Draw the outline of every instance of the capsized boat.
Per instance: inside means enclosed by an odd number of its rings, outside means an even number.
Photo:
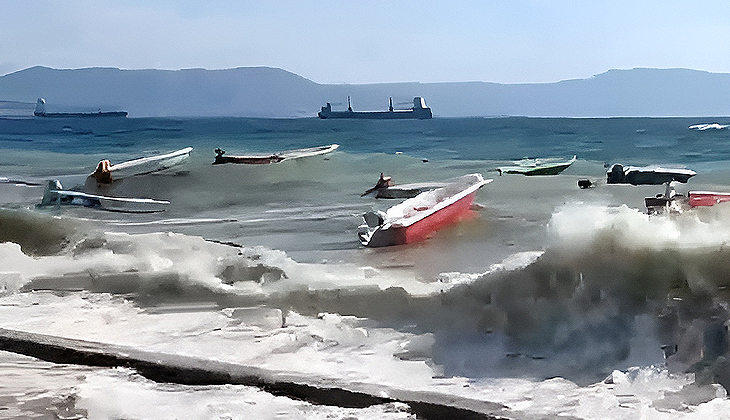
[[[118,197],[90,194],[84,192],[72,190],[64,190],[59,180],[49,180],[45,188],[41,203],[36,206],[43,207],[54,206],[58,208],[62,205],[71,205],[98,208],[104,210],[137,213],[144,213],[164,211],[163,206],[170,205],[169,201],[144,198],[138,198]]]
[[[614,164],[607,172],[607,183],[612,184],[652,185],[659,185],[674,181],[686,183],[690,177],[697,175],[695,171],[681,168],[663,168],[658,166],[638,167],[629,166],[625,167],[619,164]]]
[[[243,155],[235,156],[225,155],[226,151],[219,148],[215,150],[216,155],[213,164],[237,163],[238,164],[265,164],[278,163],[287,160],[292,160],[307,157],[322,155],[335,151],[339,146],[337,143],[328,145],[290,150],[278,153],[266,155]]]
[[[126,161],[113,165],[111,165],[109,160],[103,160],[99,162],[95,171],[88,178],[94,178],[98,183],[107,184],[111,183],[116,180],[138,175],[142,175],[160,171],[179,165],[187,161],[193,148],[187,147],[182,149],[168,153]]]
[[[412,243],[422,241],[433,235],[437,230],[457,222],[469,214],[477,191],[492,180],[485,180],[480,173],[475,173],[456,178],[448,185],[421,193],[390,208],[385,212],[379,211],[369,211],[363,215],[365,223],[358,227],[358,236],[362,245],[369,247],[379,247]]]
[[[574,163],[578,158],[574,155],[572,158],[566,161],[553,158],[543,158],[525,159],[515,162],[514,166],[499,167],[497,170],[501,176],[503,173],[512,174],[520,174],[528,176],[539,175],[558,175]]]

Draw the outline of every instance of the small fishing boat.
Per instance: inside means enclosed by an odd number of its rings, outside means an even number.
[[[169,201],[149,199],[150,198],[136,198],[118,197],[89,194],[84,192],[71,190],[64,190],[59,180],[49,180],[45,188],[43,197],[38,207],[43,207],[54,206],[57,208],[63,205],[72,205],[103,209],[104,210],[135,213],[144,213],[165,211],[162,206],[170,205]]]
[[[674,181],[685,183],[692,177],[696,175],[696,172],[688,169],[678,168],[664,168],[656,166],[642,167],[635,167],[631,166],[625,167],[619,164],[614,164],[607,172],[607,183],[612,184],[652,185],[659,185]]]
[[[730,192],[694,191],[690,191],[685,195],[677,193],[669,181],[664,194],[658,194],[654,197],[645,197],[645,205],[649,214],[659,214],[667,212],[674,213],[680,213],[686,210],[701,207],[707,207],[726,202],[730,202]]]
[[[189,159],[190,153],[193,149],[192,147],[187,147],[179,150],[164,154],[140,158],[111,165],[109,160],[103,160],[99,162],[95,171],[88,178],[94,178],[98,183],[105,184],[111,183],[115,180],[162,171],[183,163]]]
[[[528,176],[541,175],[555,175],[559,174],[569,167],[578,159],[575,155],[572,158],[566,161],[553,158],[545,158],[525,159],[515,162],[514,166],[499,167],[497,170],[501,176],[503,173],[510,174],[520,174]]]
[[[477,191],[492,180],[485,180],[480,173],[474,173],[457,178],[448,185],[421,193],[390,208],[385,212],[379,211],[369,211],[362,216],[366,223],[358,227],[358,236],[362,245],[369,247],[379,247],[412,243],[422,241],[433,235],[437,230],[457,222],[469,215]]]
[[[392,178],[381,173],[376,185],[363,193],[361,197],[374,193],[375,198],[393,199],[410,198],[414,197],[423,192],[446,186],[456,180],[452,179],[439,182],[428,182],[401,184],[402,185],[393,184]]]
[[[278,163],[287,160],[292,160],[307,157],[322,155],[332,152],[338,148],[338,143],[329,145],[306,148],[296,149],[268,155],[243,155],[235,156],[225,155],[226,151],[219,148],[215,150],[216,155],[213,164],[223,164],[227,163],[246,164],[265,164]]]

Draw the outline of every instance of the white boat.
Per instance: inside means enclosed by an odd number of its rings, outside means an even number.
[[[659,185],[674,181],[685,183],[693,176],[696,175],[696,171],[680,168],[663,168],[658,166],[640,167],[635,167],[631,166],[625,167],[619,164],[614,164],[607,172],[607,183],[612,184],[652,185]]]
[[[484,180],[481,174],[475,173],[456,178],[452,183],[445,186],[424,192],[390,208],[386,212],[372,211],[363,214],[365,224],[358,227],[358,236],[362,245],[369,247],[379,247],[411,243],[422,241],[433,235],[436,231],[446,226],[457,222],[467,216],[470,211],[477,191],[492,180]]]
[[[215,150],[216,154],[213,164],[237,163],[238,164],[265,164],[278,163],[286,160],[290,160],[326,154],[335,151],[339,146],[337,143],[328,145],[290,150],[277,153],[261,155],[225,155],[226,151],[219,148]]]
[[[713,123],[709,124],[697,124],[689,126],[688,129],[700,131],[704,131],[707,130],[714,129],[718,130],[727,128],[729,126],[727,125],[723,125],[716,123]]]
[[[578,159],[575,155],[567,161],[554,158],[545,158],[525,159],[515,162],[514,166],[499,167],[497,170],[501,176],[503,173],[510,174],[520,174],[528,176],[541,175],[555,175],[559,174],[569,167]]]
[[[58,208],[62,205],[71,205],[98,208],[106,210],[138,213],[141,212],[156,212],[163,211],[165,206],[170,204],[169,201],[144,198],[139,198],[117,197],[92,194],[79,191],[69,190],[64,190],[59,180],[49,180],[45,188],[41,203],[37,206],[42,207],[54,206]]]
[[[179,150],[164,154],[140,158],[111,165],[108,160],[104,160],[100,161],[96,169],[89,177],[94,177],[98,183],[110,183],[115,180],[162,171],[183,163],[189,159],[190,153],[193,149],[192,147],[187,147]]]

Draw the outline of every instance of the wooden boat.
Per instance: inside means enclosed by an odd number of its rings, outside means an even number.
[[[192,147],[187,147],[179,150],[164,154],[136,159],[119,163],[114,165],[110,164],[109,160],[104,160],[100,161],[96,169],[89,177],[93,177],[98,183],[108,184],[116,180],[128,177],[147,174],[164,170],[183,163],[189,159],[190,153],[193,149]]]
[[[296,149],[268,155],[259,155],[225,156],[226,151],[219,148],[215,150],[216,156],[213,164],[223,164],[227,163],[246,164],[265,164],[278,163],[287,160],[292,160],[307,157],[322,155],[332,152],[338,148],[338,143],[329,145],[306,148]]]
[[[85,192],[70,190],[64,190],[59,180],[49,180],[45,188],[43,197],[38,207],[54,206],[58,208],[62,205],[72,205],[104,209],[105,210],[138,213],[156,212],[163,211],[162,206],[170,205],[169,201],[139,198],[115,197],[84,193]]]
[[[412,243],[425,240],[441,228],[457,222],[469,214],[477,191],[492,180],[484,180],[481,174],[476,173],[457,178],[448,185],[422,193],[388,209],[386,212],[374,211],[367,212],[363,216],[365,223],[358,227],[358,236],[362,245],[369,247],[379,247]]]
[[[423,192],[446,186],[450,183],[456,181],[454,179],[438,182],[433,182],[411,183],[398,185],[392,183],[392,178],[381,173],[380,177],[375,186],[364,192],[361,197],[369,194],[374,193],[375,198],[393,199],[408,198],[414,197]]]
[[[515,162],[515,166],[509,166],[497,168],[497,171],[502,175],[503,173],[512,174],[520,174],[528,176],[539,175],[555,175],[559,174],[569,167],[578,159],[574,155],[570,160],[566,161],[551,158],[535,159],[525,159]]]
[[[659,185],[674,181],[685,183],[693,176],[697,173],[689,169],[677,168],[664,168],[656,166],[644,167],[632,167],[634,166],[624,167],[619,164],[614,164],[607,172],[607,183],[612,184],[652,185]]]

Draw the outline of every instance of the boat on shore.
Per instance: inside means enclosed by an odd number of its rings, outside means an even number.
[[[256,165],[265,164],[279,163],[286,160],[291,160],[308,157],[322,155],[335,151],[339,146],[337,143],[328,145],[306,148],[297,149],[266,155],[239,155],[237,156],[225,155],[226,151],[219,148],[215,150],[216,155],[213,164],[223,164],[227,163],[244,164],[252,164]]]
[[[559,174],[572,165],[577,159],[576,155],[567,161],[551,158],[543,158],[525,159],[515,162],[514,166],[499,167],[497,170],[501,176],[503,173],[510,174],[520,174],[528,176],[541,175],[555,175]]]
[[[646,167],[635,167],[631,166],[625,167],[619,164],[614,164],[607,172],[607,184],[614,184],[651,185],[660,185],[674,181],[685,183],[692,177],[696,175],[696,172],[692,170],[679,168],[664,168],[656,166]]]
[[[50,113],[46,112],[46,101],[42,98],[38,98],[36,106],[33,114],[38,117],[51,118],[73,118],[106,117],[127,117],[128,113],[125,111],[102,111],[86,113]]]
[[[319,119],[345,118],[356,119],[432,119],[432,114],[431,109],[426,106],[425,100],[421,97],[414,97],[413,102],[413,107],[405,110],[394,110],[393,105],[392,98],[390,98],[388,111],[354,111],[350,103],[350,98],[348,95],[348,107],[347,111],[333,111],[329,102],[324,106],[318,114]]]
[[[390,208],[385,212],[379,211],[369,211],[363,215],[365,224],[359,226],[357,231],[358,237],[362,245],[368,247],[380,247],[413,243],[422,241],[428,238],[441,228],[456,223],[469,215],[477,191],[492,180],[485,180],[480,173],[475,173],[456,178],[448,185],[421,193]]]
[[[168,153],[135,159],[111,165],[109,160],[103,160],[99,162],[95,171],[87,177],[93,180],[100,184],[110,184],[115,180],[162,171],[181,164],[187,161],[193,148],[187,147],[182,149]]]

